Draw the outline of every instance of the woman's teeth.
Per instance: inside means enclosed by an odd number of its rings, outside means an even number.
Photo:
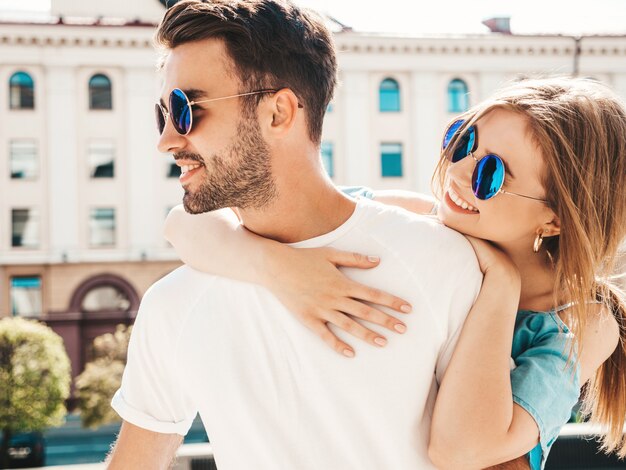
[[[464,209],[469,210],[475,212],[479,212],[479,211],[466,201],[459,196],[451,187],[447,190],[451,200],[458,206]]]
[[[193,165],[185,165],[181,166],[181,175],[185,175],[188,172],[198,168],[202,165],[198,164],[195,164]]]

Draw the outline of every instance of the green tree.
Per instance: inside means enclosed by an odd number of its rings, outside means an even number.
[[[119,417],[110,406],[111,400],[116,390],[120,387],[123,372],[126,362],[128,345],[132,328],[124,325],[118,325],[115,332],[102,335],[94,339],[94,359],[86,365],[85,369],[76,379],[76,390],[83,426],[92,428],[96,428],[102,425],[120,421]]]
[[[69,395],[71,379],[69,358],[66,353],[62,338],[45,325],[36,321],[19,318],[9,317],[0,320],[0,428],[2,432],[2,444],[0,448],[0,468],[8,468],[8,455],[9,441],[14,433],[28,431],[39,431],[48,427],[61,425],[66,414],[65,401]]]

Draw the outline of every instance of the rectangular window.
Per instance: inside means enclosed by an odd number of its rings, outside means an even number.
[[[325,142],[327,141],[321,143],[321,154],[323,165],[327,172],[330,177],[334,177],[334,163],[333,159],[334,147],[332,142]]]
[[[10,295],[12,316],[40,316],[42,312],[42,297],[41,278],[36,276],[31,276],[27,277],[15,277],[11,279],[11,288]]]
[[[12,247],[39,248],[40,238],[40,228],[39,211],[35,209],[12,209]]]
[[[115,208],[92,208],[90,212],[90,246],[95,247],[115,246],[115,241],[116,224],[115,217]]]
[[[380,148],[381,156],[382,177],[403,177],[402,158],[402,143],[382,143]]]
[[[89,143],[87,150],[87,160],[90,174],[90,178],[114,178],[115,147],[113,142],[109,141],[94,141]]]
[[[9,155],[11,179],[23,179],[34,180],[38,178],[39,174],[39,164],[37,154],[37,148],[36,141],[32,140],[12,140],[9,144]]]

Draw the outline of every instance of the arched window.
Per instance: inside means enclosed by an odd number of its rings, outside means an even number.
[[[104,311],[121,311],[125,312],[130,309],[131,303],[128,295],[117,286],[104,284],[93,288],[87,292],[82,302],[81,309],[83,312]]]
[[[400,112],[400,88],[398,83],[395,79],[387,78],[381,82],[379,89],[379,108],[380,112]]]
[[[34,83],[32,78],[28,73],[21,71],[15,73],[11,76],[9,81],[10,93],[10,109],[34,109]]]
[[[469,107],[468,90],[467,84],[462,79],[453,79],[448,86],[448,112],[453,113],[459,113],[467,111]]]
[[[102,274],[90,278],[85,281],[75,290],[70,302],[69,311],[83,314],[91,312],[117,312],[124,313],[124,316],[134,316],[139,306],[140,299],[137,293],[130,283],[124,279],[112,274]]]
[[[112,109],[112,101],[111,80],[105,75],[101,74],[97,74],[92,76],[89,82],[89,109],[96,110],[108,110]]]

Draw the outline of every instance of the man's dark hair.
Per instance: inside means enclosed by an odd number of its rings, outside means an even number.
[[[310,10],[301,9],[287,0],[184,0],[171,7],[166,13],[155,35],[156,44],[166,49],[172,49],[182,44],[209,38],[218,38],[223,40],[235,67],[235,71],[244,88],[241,92],[267,88],[278,89],[284,87],[290,88],[304,107],[310,139],[316,144],[320,144],[324,114],[328,104],[332,98],[336,81],[336,58],[331,34],[324,24],[323,19]],[[259,95],[243,101],[248,104],[258,105]]]

